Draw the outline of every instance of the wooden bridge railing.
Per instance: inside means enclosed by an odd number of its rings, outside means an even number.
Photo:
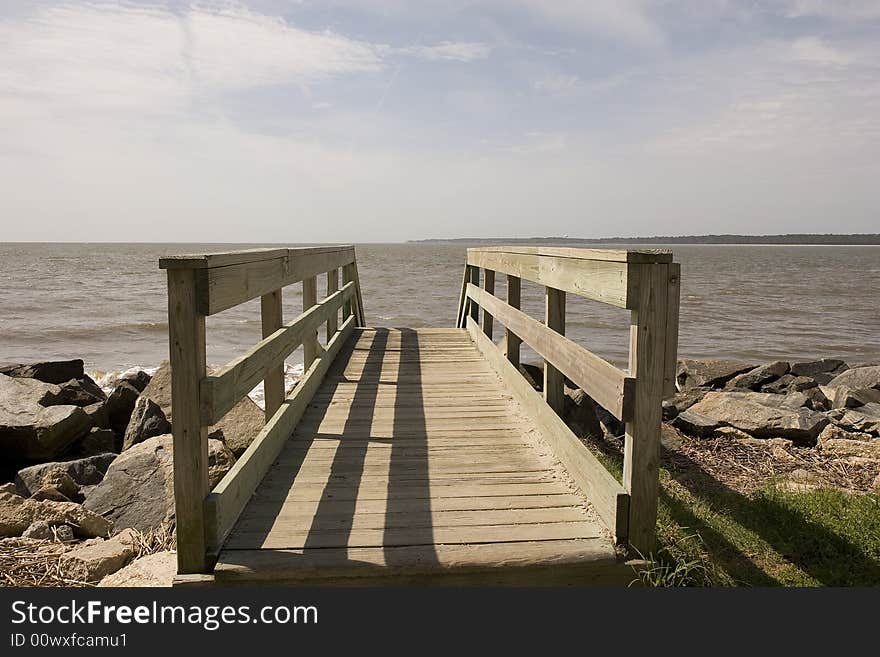
[[[170,358],[172,382],[172,420],[177,536],[178,573],[205,573],[213,567],[211,561],[306,408],[343,343],[357,326],[365,326],[354,246],[327,247],[267,249],[161,258],[160,268],[167,270],[168,286]],[[264,384],[266,425],[224,478],[209,491],[207,431],[262,380]],[[205,317],[233,307],[260,296],[263,341],[209,376],[206,367]],[[283,360],[302,344],[304,353],[304,375],[288,397],[284,390]],[[303,285],[303,313],[284,325],[282,318],[282,288],[300,281]],[[327,274],[327,297],[318,302],[317,276]],[[327,343],[323,348],[318,340],[318,328],[326,323]],[[343,280],[339,288],[339,269]]]
[[[468,249],[459,305],[458,327],[467,328],[483,354],[488,358],[536,423],[576,482],[591,500],[598,514],[618,538],[647,555],[654,547],[659,479],[659,457],[662,398],[674,391],[677,351],[680,268],[668,251],[626,251],[539,247],[496,247]],[[572,293],[631,311],[629,369],[625,372],[565,337],[565,293]],[[585,391],[594,400],[626,424],[623,483],[618,482],[572,432],[560,417],[564,408],[564,376]],[[520,342],[525,342],[544,359],[543,399],[519,373]],[[543,323],[519,311],[522,278],[545,286],[545,317]],[[495,272],[507,274],[507,302],[494,295]],[[492,340],[495,319],[506,329],[503,352]],[[480,288],[480,271],[486,272]],[[479,309],[484,310],[480,327]]]

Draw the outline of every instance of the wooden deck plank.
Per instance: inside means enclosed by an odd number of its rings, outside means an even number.
[[[539,569],[545,578],[553,564],[570,564],[594,574],[618,564],[609,535],[549,449],[473,341],[463,329],[357,329],[324,379],[295,430],[257,490],[220,553],[215,573],[219,582],[274,581],[359,582],[368,577],[441,577],[444,583],[471,570],[497,575],[504,568]]]

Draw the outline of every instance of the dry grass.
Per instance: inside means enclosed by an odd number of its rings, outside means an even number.
[[[84,582],[70,576],[67,570],[63,555],[78,545],[81,541],[64,542],[57,540],[42,540],[19,538],[0,539],[0,586],[9,587],[49,587],[56,586],[85,587],[94,586],[94,583]],[[173,525],[165,524],[146,533],[137,532],[135,542],[138,558],[166,550],[174,550],[176,544]]]

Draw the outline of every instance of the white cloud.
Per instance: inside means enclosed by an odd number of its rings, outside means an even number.
[[[534,82],[533,86],[537,91],[547,93],[553,95],[563,95],[574,91],[580,84],[581,80],[579,76],[566,74],[553,74],[540,79]]]
[[[446,41],[432,46],[417,46],[400,49],[399,52],[415,56],[430,61],[447,61],[470,62],[487,58],[491,51],[491,46],[485,43],[473,42],[457,42]]]
[[[523,0],[513,0],[518,4],[543,22],[563,31],[583,32],[640,45],[655,45],[664,42],[664,36],[659,26],[651,19],[647,10],[648,3],[636,0]]]
[[[852,63],[853,59],[851,55],[833,47],[818,37],[803,37],[794,40],[791,45],[791,51],[792,59],[796,61],[809,62],[821,65],[832,66],[845,66]]]
[[[812,16],[845,21],[855,21],[867,19],[880,19],[880,3],[876,0],[785,0],[785,13],[792,18],[807,16]]]
[[[381,47],[328,32],[312,32],[292,27],[284,22],[239,9],[216,11],[195,8],[178,15],[164,9],[115,4],[83,4],[46,8],[27,18],[0,21],[0,91],[6,95],[57,99],[69,107],[151,110],[180,108],[186,105],[193,93],[235,91],[262,85],[290,83],[305,84],[337,75],[379,71],[383,66]]]

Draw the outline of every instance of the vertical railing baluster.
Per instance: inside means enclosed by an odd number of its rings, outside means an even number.
[[[565,311],[566,301],[565,292],[551,287],[545,287],[545,325],[563,335],[565,334]],[[562,373],[545,360],[544,365],[544,396],[547,403],[558,415],[562,416],[564,409],[564,377]]]
[[[264,394],[265,416],[267,421],[277,412],[283,402],[285,395],[284,372],[284,362],[266,372],[264,380]],[[278,289],[261,297],[261,309],[262,337],[266,338],[283,326],[282,295],[282,290]]]

